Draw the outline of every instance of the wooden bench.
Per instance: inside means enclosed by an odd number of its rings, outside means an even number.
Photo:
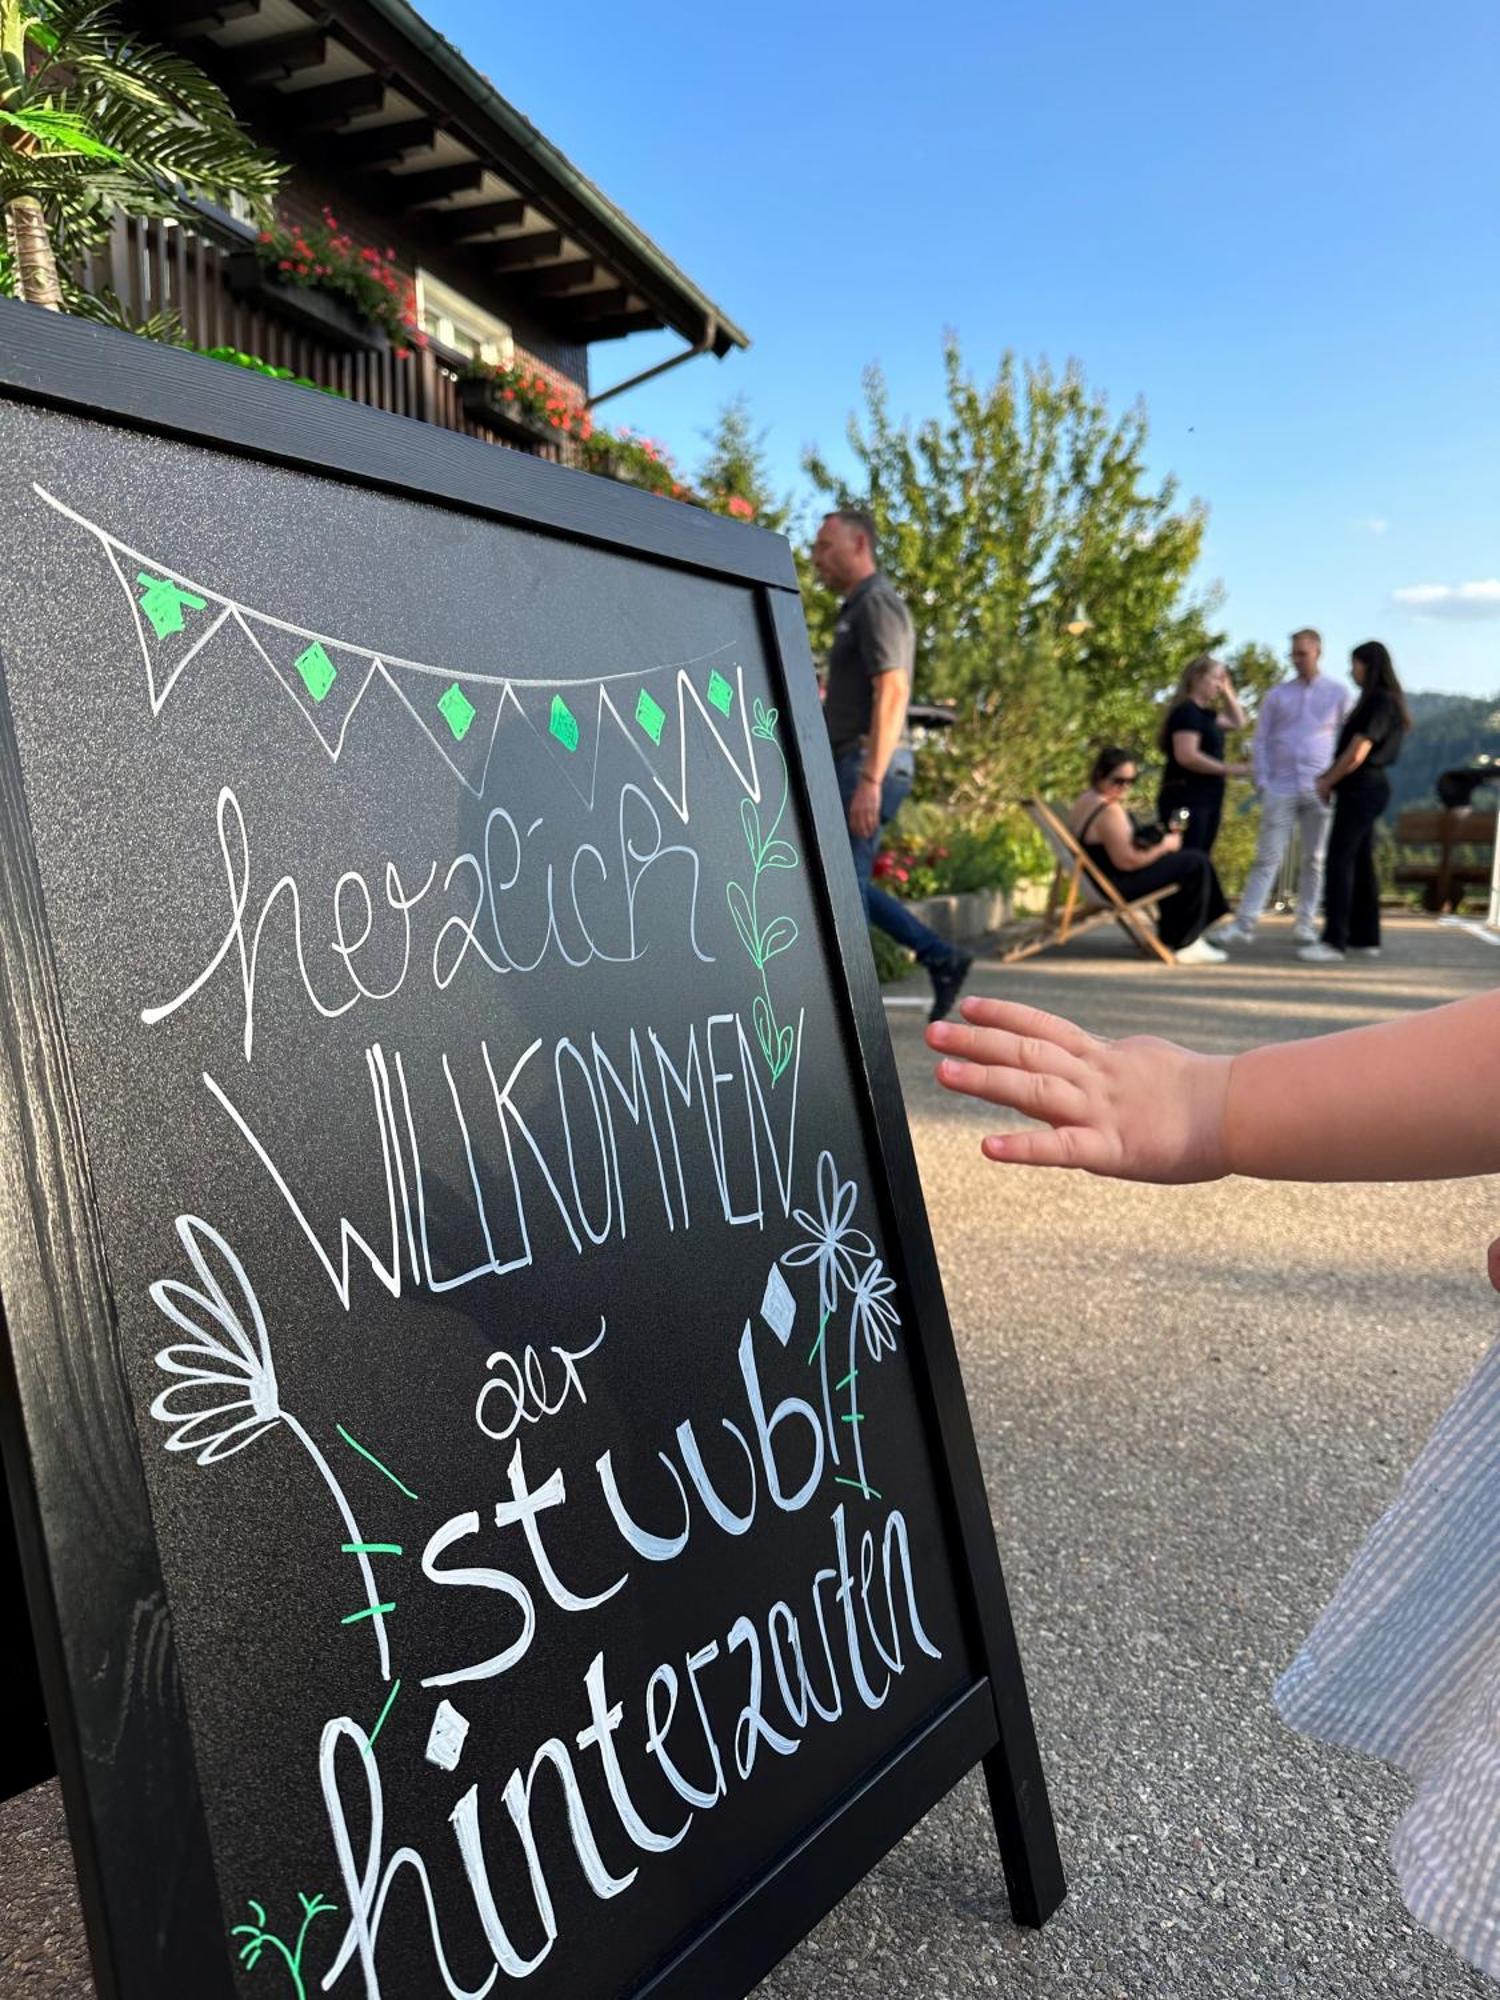
[[[1458,907],[1467,892],[1488,892],[1494,860],[1495,818],[1489,811],[1468,809],[1408,808],[1399,814],[1394,837],[1402,856],[1394,870],[1397,884],[1422,886],[1424,908],[1434,914]],[[1421,859],[1410,855],[1412,849],[1423,851]]]

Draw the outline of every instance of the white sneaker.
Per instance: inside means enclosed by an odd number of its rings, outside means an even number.
[[[1345,957],[1345,952],[1321,942],[1315,942],[1300,949],[1297,954],[1300,961],[1323,964],[1342,963]]]
[[[1292,935],[1294,942],[1300,945],[1309,945],[1319,942],[1319,935],[1316,927],[1298,924],[1294,926]]]
[[[1375,958],[1381,956],[1381,947],[1377,946],[1361,947],[1350,946],[1348,955],[1366,958]]]
[[[1243,927],[1237,921],[1225,920],[1204,934],[1210,945],[1221,951],[1234,944],[1248,944],[1253,942],[1254,932]]]
[[[1206,936],[1201,936],[1191,944],[1176,951],[1175,957],[1177,964],[1192,965],[1221,964],[1227,962],[1228,954],[1210,943]]]

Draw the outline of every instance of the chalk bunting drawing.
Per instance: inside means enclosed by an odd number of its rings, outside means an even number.
[[[689,741],[711,744],[752,801],[761,795],[743,705],[740,667],[723,662],[732,681],[717,666],[728,645],[700,658],[577,676],[534,676],[515,671],[455,670],[452,663],[419,660],[306,627],[188,576],[129,544],[34,482],[37,499],[94,538],[126,594],[139,641],[151,713],[158,717],[186,670],[202,671],[237,633],[281,685],[334,765],[373,684],[384,685],[462,787],[482,798],[502,729],[524,729],[570,753],[557,764],[567,783],[592,812],[607,746],[628,745],[683,825],[689,823]],[[725,728],[739,698],[740,722]],[[615,699],[634,690],[634,708]]]

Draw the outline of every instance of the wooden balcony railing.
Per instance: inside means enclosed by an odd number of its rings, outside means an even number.
[[[272,309],[234,295],[226,275],[232,250],[209,236],[171,224],[116,215],[107,244],[87,259],[82,277],[89,290],[113,290],[135,324],[167,311],[175,315],[184,337],[197,347],[231,346],[360,402],[545,458],[559,458],[556,444],[510,438],[466,414],[459,399],[459,374],[429,348],[399,358],[393,353],[348,352],[298,328]]]

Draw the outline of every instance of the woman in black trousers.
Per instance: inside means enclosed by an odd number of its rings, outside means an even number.
[[[1353,650],[1350,673],[1361,693],[1340,732],[1334,763],[1315,782],[1320,799],[1335,806],[1326,859],[1323,940],[1299,950],[1298,957],[1312,963],[1340,963],[1348,953],[1370,957],[1380,950],[1379,894],[1374,857],[1375,829],[1390,800],[1389,769],[1397,760],[1411,718],[1389,652],[1380,641],[1368,641]]]
[[[1175,814],[1185,810],[1188,816],[1183,833],[1183,848],[1211,855],[1221,820],[1227,777],[1247,775],[1248,764],[1226,761],[1225,728],[1238,731],[1246,726],[1246,716],[1235,695],[1226,666],[1211,655],[1201,655],[1184,672],[1162,725],[1159,740],[1166,759],[1158,799],[1158,814],[1164,824],[1172,824]]]

